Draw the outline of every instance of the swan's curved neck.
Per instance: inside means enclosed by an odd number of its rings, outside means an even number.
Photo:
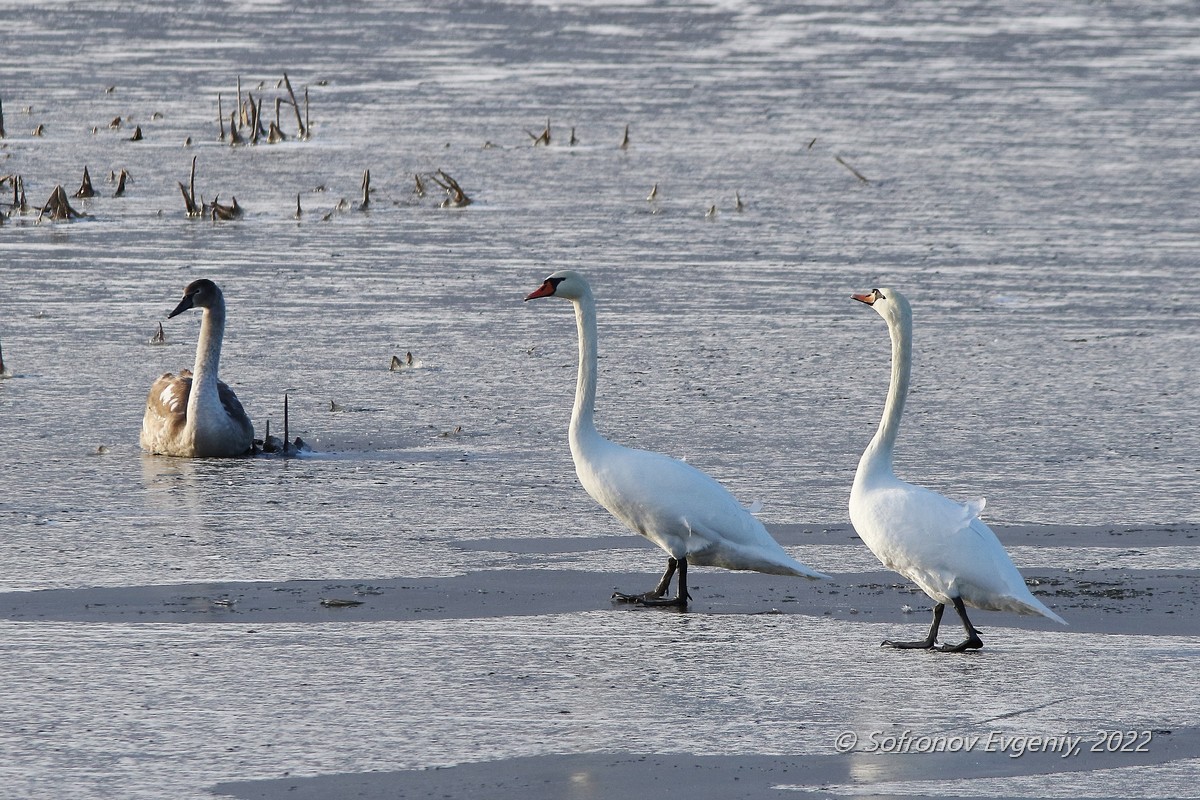
[[[598,365],[596,310],[594,298],[589,292],[573,302],[577,322],[579,355],[576,393],[569,432],[572,451],[576,452],[579,446],[589,440],[600,437],[594,426],[594,411]]]
[[[891,375],[889,389],[880,425],[860,461],[860,472],[864,477],[881,472],[892,473],[893,454],[910,382],[912,350],[911,316],[902,314],[897,317],[888,319],[892,353]]]
[[[188,419],[195,419],[195,412],[206,399],[217,397],[218,370],[226,316],[225,307],[223,301],[204,309],[193,371],[193,383],[189,398]]]

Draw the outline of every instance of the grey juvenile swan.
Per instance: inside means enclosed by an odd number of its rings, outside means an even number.
[[[183,457],[231,457],[246,454],[253,446],[253,426],[234,392],[217,378],[226,314],[224,298],[218,286],[209,279],[198,279],[187,286],[182,300],[167,318],[173,317],[191,308],[203,309],[203,315],[193,371],[183,370],[177,375],[165,373],[153,383],[148,395],[140,440],[142,448],[150,453]]]

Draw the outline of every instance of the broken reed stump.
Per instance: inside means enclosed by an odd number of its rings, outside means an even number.
[[[445,190],[448,196],[438,205],[442,208],[455,208],[468,206],[472,201],[461,188],[458,182],[440,168],[436,174],[430,174],[430,178]]]
[[[272,453],[281,452],[287,456],[293,448],[298,451],[305,445],[299,436],[294,442],[290,441],[289,401],[288,394],[284,394],[284,435],[282,440],[271,436],[270,429],[270,419],[266,421],[265,433],[261,443],[263,452]]]
[[[0,176],[0,186],[6,182],[10,182],[13,188],[13,197],[9,213],[27,213],[29,209],[25,198],[23,178],[17,174],[12,174],[4,176]]]
[[[236,81],[237,89],[237,112],[239,115],[239,121],[242,125],[246,124],[244,113],[245,107],[243,101],[241,85],[241,79],[239,74]]]
[[[283,75],[284,86],[287,90],[294,110],[299,131],[298,138],[303,139],[309,138],[308,126],[301,118],[299,107],[293,90],[286,72]],[[305,115],[307,118],[308,110],[308,95],[306,87],[305,94]]]
[[[238,132],[237,116],[237,112],[231,112],[230,117],[230,128],[229,141],[231,145],[238,145],[244,143],[244,140]]]
[[[861,182],[868,185],[870,182],[866,177],[853,167],[846,162],[839,156],[834,156],[835,160],[849,171]]]
[[[129,173],[124,169],[122,169],[117,178],[117,186],[114,193],[114,197],[121,197],[124,195],[126,187],[126,181],[129,177]]]
[[[262,137],[272,144],[284,141],[289,137],[282,128],[281,111],[284,102],[291,106],[295,115],[298,131],[295,138],[306,141],[310,135],[308,90],[305,88],[305,105],[303,117],[288,75],[284,73],[283,78],[275,83],[275,88],[286,87],[288,98],[275,97],[275,122],[264,120],[262,112],[263,96],[256,97],[248,89],[243,95],[240,74],[237,78],[237,93],[236,110],[229,116],[230,130],[229,134],[231,144],[239,144],[248,141],[257,145]],[[218,108],[219,140],[226,141],[225,118],[223,110],[223,95],[218,92]],[[258,88],[262,89],[264,83],[260,82]]]
[[[77,191],[72,195],[76,198],[89,198],[94,197],[96,193],[92,185],[88,168],[85,164],[81,185]]]
[[[363,175],[361,186],[362,192],[362,199],[359,208],[361,210],[367,210],[370,202],[370,174],[369,170],[366,170]]]
[[[4,121],[2,100],[0,100],[0,138],[5,138]]]
[[[237,219],[243,216],[245,210],[239,205],[235,196],[231,197],[232,203],[227,205],[219,203],[219,194],[209,207],[210,211],[210,219],[214,221],[221,220],[232,220]]]
[[[543,131],[539,134],[535,134],[527,130],[525,131],[533,141],[533,146],[549,146],[551,142],[551,131],[550,120],[548,117]]]
[[[86,215],[71,207],[66,193],[62,186],[58,184],[55,188],[46,204],[40,208],[37,220],[40,222],[44,216],[56,221],[80,218]]]
[[[248,93],[252,109],[252,129],[251,144],[257,144],[259,138],[264,132],[261,127],[261,96],[256,102],[253,97]]]
[[[198,204],[195,199],[195,176],[197,160],[198,157],[194,156],[192,160],[190,181],[189,187],[185,187],[182,182],[178,182],[179,187],[184,199],[187,215],[190,217],[201,217],[203,212],[202,205]]]
[[[286,139],[286,136],[283,134],[279,124],[280,110],[282,101],[278,96],[275,100],[275,119],[270,125],[268,135],[268,143],[277,143]]]

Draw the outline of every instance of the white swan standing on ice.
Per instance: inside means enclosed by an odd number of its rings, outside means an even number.
[[[687,569],[690,564],[813,578],[829,577],[791,558],[751,513],[741,506],[733,496],[712,478],[687,464],[658,453],[622,447],[600,436],[593,421],[597,374],[596,305],[588,282],[574,271],[558,271],[548,277],[526,300],[553,296],[569,300],[574,304],[579,338],[579,361],[576,394],[569,432],[570,447],[579,480],[589,495],[631,529],[665,550],[669,557],[667,568],[658,585],[648,593],[631,595],[616,592],[612,599],[646,605],[687,607]],[[677,571],[678,591],[674,598],[664,598]]]
[[[172,318],[190,308],[201,308],[203,315],[193,371],[182,370],[178,376],[167,372],[154,382],[148,395],[140,440],[142,448],[152,453],[185,457],[229,457],[242,455],[251,450],[253,443],[253,427],[235,393],[217,377],[226,313],[222,291],[210,280],[200,278],[187,286],[182,300],[167,318]]]
[[[883,641],[884,646],[909,649],[933,649],[946,603],[954,605],[968,636],[962,643],[937,648],[950,653],[983,647],[977,631],[968,619],[965,607],[1040,615],[1066,625],[1065,621],[1033,596],[993,531],[978,518],[984,507],[984,500],[958,504],[936,493],[897,479],[893,469],[893,451],[910,380],[912,315],[909,303],[897,290],[884,288],[851,297],[874,308],[888,323],[892,347],[891,381],[881,424],[859,461],[849,502],[850,518],[859,536],[884,565],[911,580],[935,601],[932,624],[925,640],[906,642]]]

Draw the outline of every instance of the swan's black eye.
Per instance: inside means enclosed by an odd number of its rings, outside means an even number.
[[[887,299],[879,289],[874,289],[873,292],[875,299],[880,300],[885,300]]]

